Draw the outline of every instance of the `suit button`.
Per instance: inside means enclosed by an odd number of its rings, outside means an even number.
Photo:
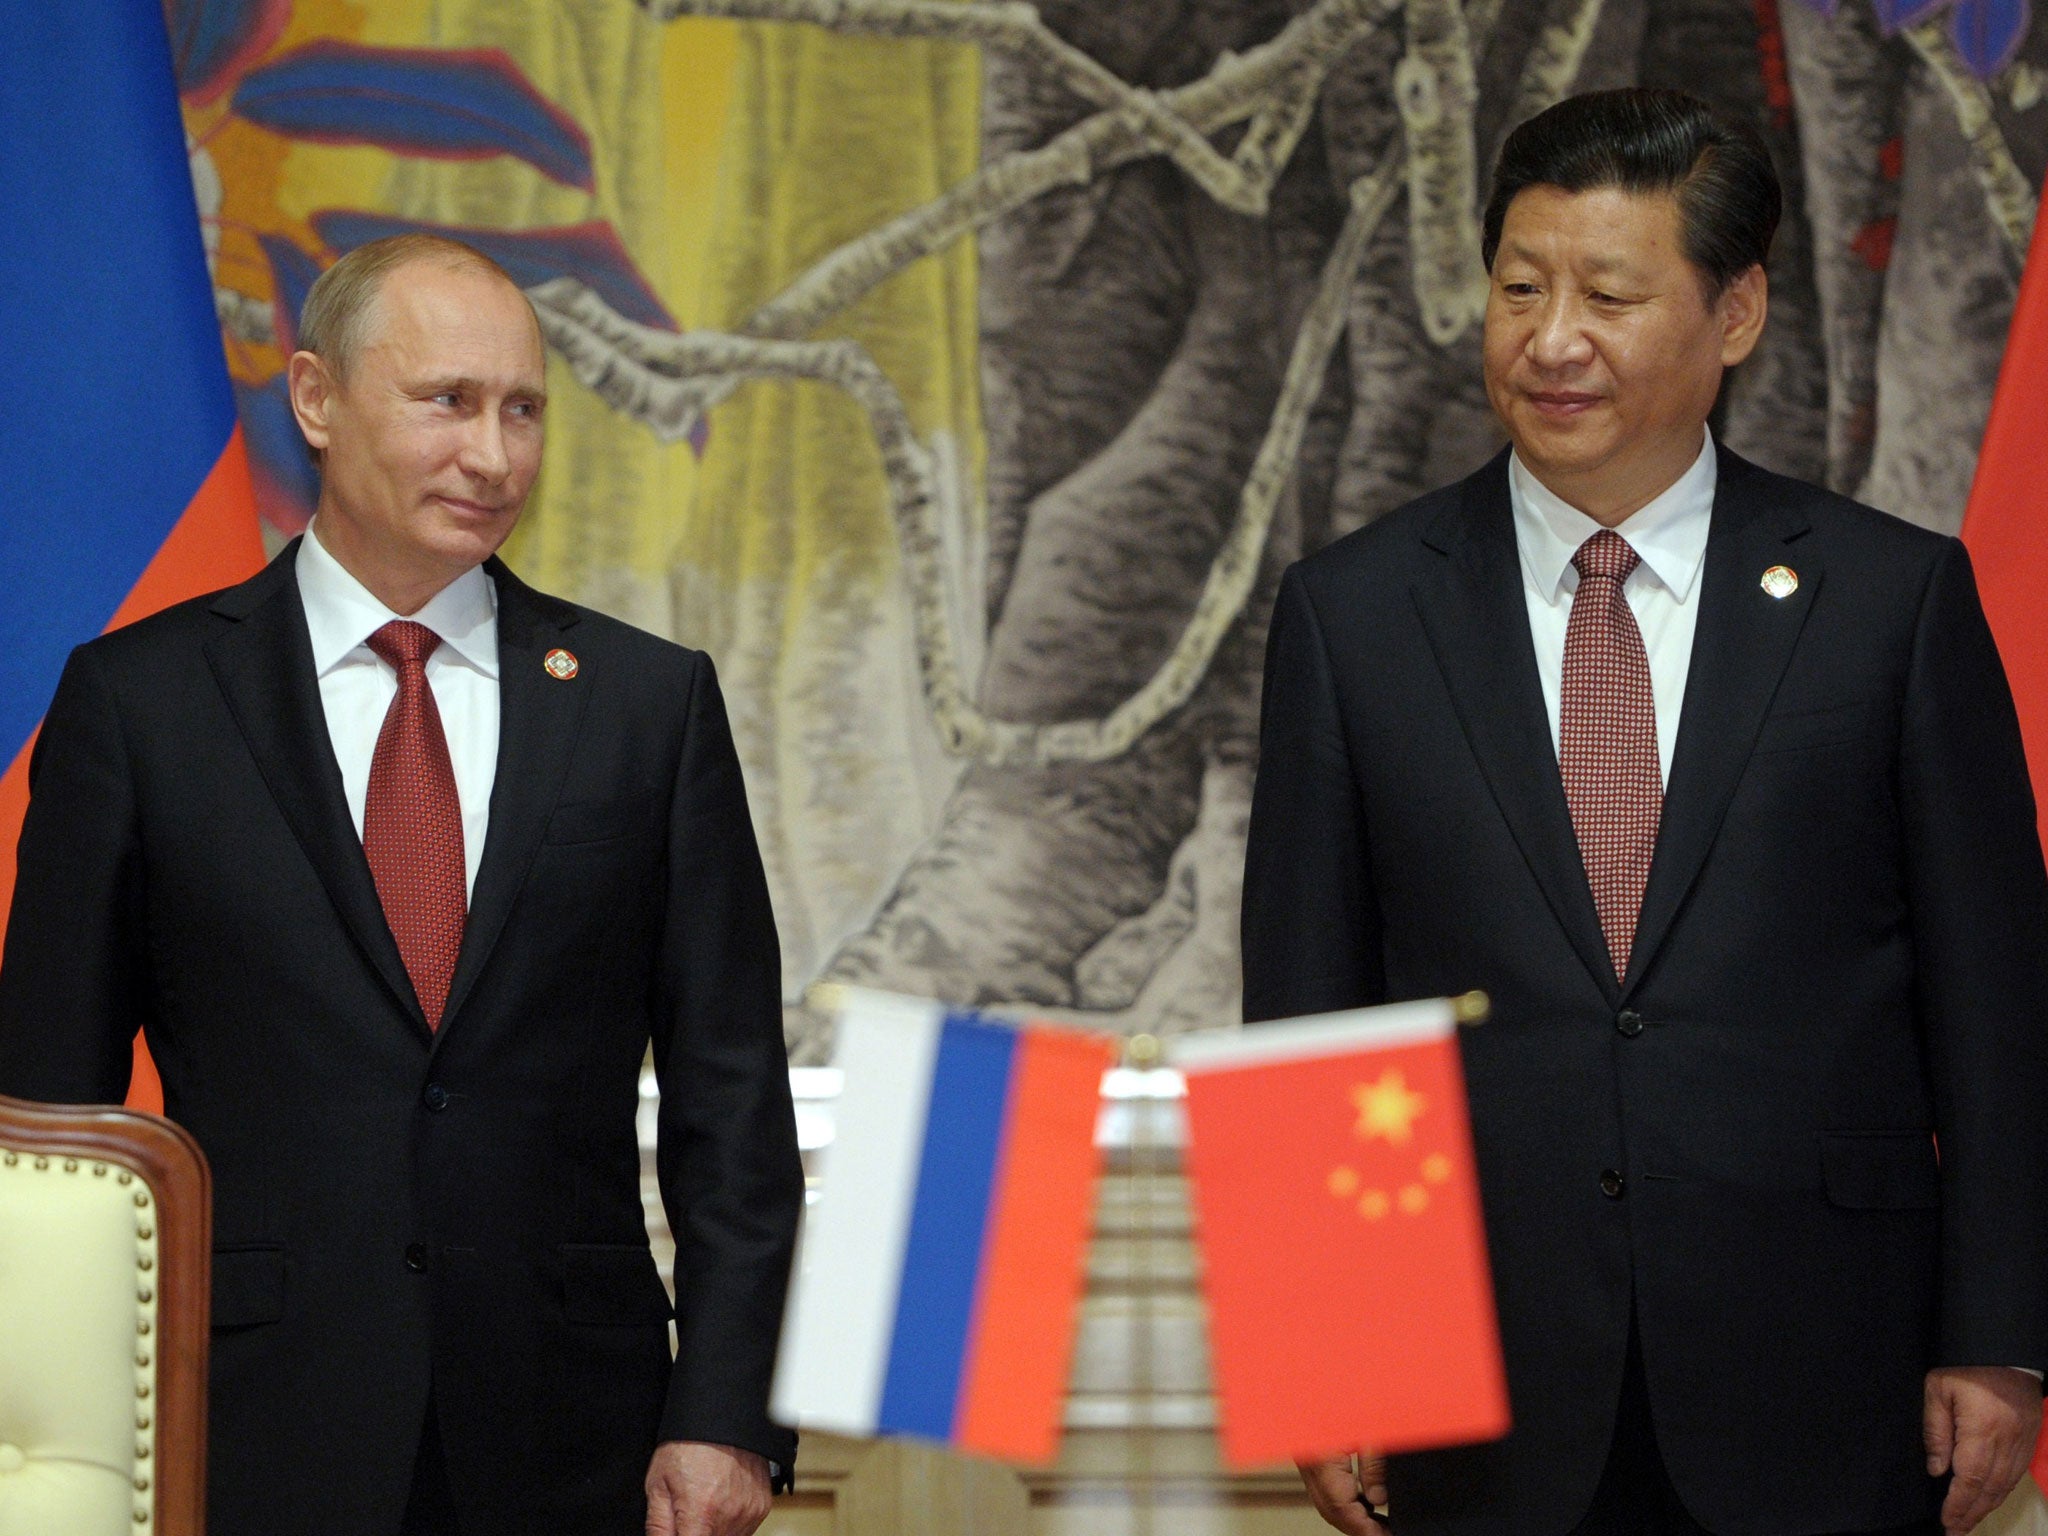
[[[1645,1026],[1645,1021],[1639,1013],[1633,1010],[1623,1010],[1616,1016],[1616,1028],[1621,1035],[1628,1038],[1633,1038],[1641,1034]]]
[[[442,1111],[449,1105],[451,1095],[439,1082],[431,1082],[425,1088],[422,1095],[425,1106],[432,1111]]]
[[[1599,1185],[1603,1195],[1611,1199],[1621,1199],[1625,1190],[1625,1182],[1621,1173],[1612,1169],[1602,1170],[1599,1179]]]
[[[428,1268],[428,1256],[426,1247],[418,1242],[407,1245],[404,1256],[406,1267],[416,1273],[425,1273]]]

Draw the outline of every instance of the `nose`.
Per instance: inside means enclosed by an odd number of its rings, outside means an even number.
[[[1534,365],[1547,372],[1568,369],[1591,361],[1592,350],[1579,308],[1566,294],[1548,295],[1534,322],[1527,346],[1527,354]]]
[[[496,411],[484,410],[476,414],[464,439],[460,461],[462,469],[474,478],[494,484],[503,480],[509,472],[510,460],[503,426]]]

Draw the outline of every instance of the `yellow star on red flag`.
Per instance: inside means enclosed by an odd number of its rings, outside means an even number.
[[[1414,1122],[1424,1114],[1428,1101],[1424,1095],[1411,1091],[1402,1072],[1389,1067],[1374,1083],[1357,1083],[1350,1089],[1350,1098],[1358,1113],[1354,1134],[1362,1140],[1378,1137],[1396,1145],[1406,1145],[1412,1138]]]

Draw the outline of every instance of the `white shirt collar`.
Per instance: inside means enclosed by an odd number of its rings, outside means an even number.
[[[315,526],[308,526],[296,558],[296,575],[309,629],[316,677],[325,675],[366,647],[367,638],[386,623],[400,617],[369,592],[319,541]],[[463,573],[410,617],[440,635],[444,647],[486,677],[498,677],[495,585],[479,565]]]
[[[1681,603],[1686,601],[1702,566],[1718,475],[1718,463],[1710,430],[1697,457],[1677,481],[1614,529],[1636,550],[1645,569]],[[1509,469],[1510,496],[1521,559],[1527,581],[1544,602],[1557,605],[1565,591],[1576,589],[1576,573],[1570,562],[1580,546],[1602,526],[1552,492],[1511,453]]]

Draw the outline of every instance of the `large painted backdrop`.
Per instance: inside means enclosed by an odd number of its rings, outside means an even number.
[[[1789,187],[1765,345],[1728,386],[1716,426],[1736,450],[1938,529],[1959,525],[2048,152],[2048,39],[2023,0],[1054,0],[1036,6],[957,0],[168,0],[221,314],[273,534],[302,526],[314,491],[279,381],[299,298],[336,252],[399,227],[451,228],[500,257],[534,296],[550,342],[554,400],[545,478],[507,557],[531,581],[713,653],[728,691],[783,937],[792,1047],[801,1062],[829,1045],[802,997],[821,978],[1065,1013],[1117,1028],[1171,1031],[1235,1018],[1238,872],[1255,746],[1259,662],[1273,586],[1287,562],[1480,462],[1499,443],[1479,383],[1478,203],[1505,130],[1570,90],[1637,82],[1687,87],[1758,124]]]

